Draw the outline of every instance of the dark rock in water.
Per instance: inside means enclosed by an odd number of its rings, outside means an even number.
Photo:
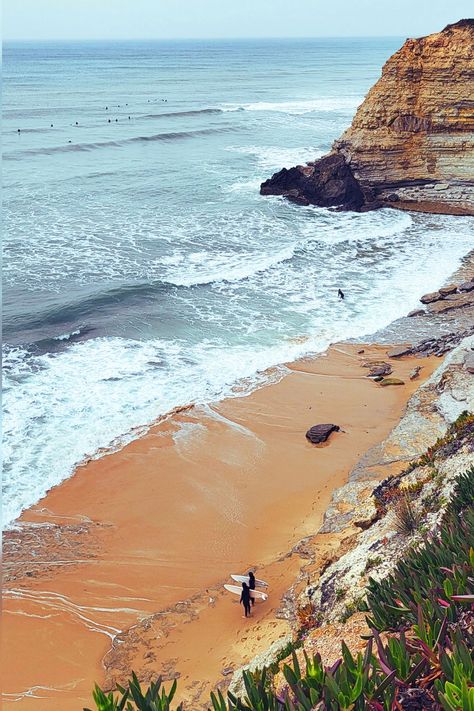
[[[458,288],[460,292],[469,292],[474,290],[474,280],[470,280],[472,281],[462,283]]]
[[[392,372],[392,368],[390,364],[386,363],[382,363],[370,368],[369,372],[367,377],[374,377],[390,375]]]
[[[283,195],[294,201],[302,202],[303,197],[307,202],[302,204],[312,204],[320,206],[338,206],[344,209],[358,209],[364,204],[364,197],[360,188],[343,156],[334,153],[315,161],[313,165],[299,166],[288,169],[284,168],[262,184],[259,191],[263,195]]]
[[[410,346],[404,346],[397,348],[387,353],[388,357],[391,358],[396,358],[411,354],[412,352],[412,347]]]
[[[290,201],[300,205],[307,206],[310,204],[308,199],[303,195],[300,194],[298,190],[291,190],[283,195]]]
[[[392,378],[388,377],[390,378],[384,378],[378,383],[382,386],[399,385],[403,385],[405,384],[403,380],[396,378]]]
[[[306,438],[314,444],[319,444],[325,442],[328,438],[332,432],[340,431],[340,427],[334,424],[319,424],[310,428],[306,433]]]
[[[435,292],[429,293],[420,298],[420,302],[424,304],[427,304],[432,303],[439,300],[443,298],[443,296],[439,291]]]
[[[422,316],[426,314],[425,310],[423,309],[416,309],[414,310],[413,310],[408,313],[408,317],[413,317]]]

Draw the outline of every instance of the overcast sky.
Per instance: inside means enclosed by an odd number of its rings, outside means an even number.
[[[465,0],[3,0],[4,39],[53,39],[184,38],[357,36],[421,36],[441,29],[447,24],[472,15],[473,2]]]

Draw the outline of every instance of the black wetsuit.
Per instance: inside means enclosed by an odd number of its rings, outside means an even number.
[[[248,588],[243,588],[242,591],[240,601],[243,604],[245,612],[245,617],[250,616],[251,605],[250,602],[251,597],[250,596],[250,589]]]
[[[255,590],[255,578],[249,578],[249,589],[251,590]],[[255,603],[255,598],[253,597],[251,597],[251,601],[252,607]]]

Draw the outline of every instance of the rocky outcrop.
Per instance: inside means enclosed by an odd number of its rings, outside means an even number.
[[[440,32],[418,39],[410,39],[386,62],[380,79],[372,88],[357,112],[350,128],[334,144],[330,155],[311,163],[288,170],[284,169],[262,184],[261,195],[284,195],[299,203],[362,210],[383,206],[453,214],[474,214],[474,20],[461,20]]]
[[[345,205],[349,209],[359,210],[364,203],[364,196],[347,163],[343,156],[335,154],[331,154],[315,162],[289,169],[284,168],[262,184],[260,191],[262,195],[283,195],[292,201],[304,205],[315,204],[321,206]]]
[[[354,611],[363,592],[368,573],[377,579],[385,576],[393,567],[409,541],[398,534],[394,525],[392,506],[388,505],[388,513],[381,504],[383,490],[388,487],[392,492],[386,498],[390,505],[394,488],[421,492],[416,504],[424,513],[424,522],[431,530],[442,513],[442,507],[436,506],[432,513],[426,506],[427,500],[448,500],[455,478],[474,464],[474,444],[472,438],[472,422],[461,428],[456,441],[441,441],[451,426],[464,411],[474,411],[474,381],[468,367],[474,351],[474,336],[463,340],[447,357],[430,378],[417,390],[408,403],[405,415],[385,440],[367,453],[352,472],[348,482],[335,492],[320,531],[324,534],[346,531],[351,543],[347,551],[342,551],[316,578],[314,583],[310,580],[303,596],[308,596],[327,621],[337,619],[349,608]],[[433,459],[424,460],[421,455],[438,441],[439,447],[432,450]],[[353,527],[363,530],[353,542]],[[377,481],[385,472],[390,474],[383,482]]]
[[[432,313],[444,313],[456,309],[474,306],[474,282],[471,278],[470,282],[465,282],[459,285],[453,284],[446,287],[442,287],[438,291],[429,293],[424,295],[420,298],[421,303],[428,306],[428,311]],[[441,300],[445,303],[440,304]]]

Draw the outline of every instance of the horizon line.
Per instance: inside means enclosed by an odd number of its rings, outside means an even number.
[[[209,41],[238,40],[242,41],[249,40],[301,39],[311,40],[312,39],[365,39],[378,38],[382,39],[395,38],[406,36],[399,34],[390,35],[386,34],[369,34],[367,35],[297,35],[235,36],[225,36],[207,37],[203,36],[163,37],[127,37],[123,36],[111,37],[80,37],[76,38],[66,37],[34,38],[36,37],[3,37],[3,42],[92,42],[137,41]]]

